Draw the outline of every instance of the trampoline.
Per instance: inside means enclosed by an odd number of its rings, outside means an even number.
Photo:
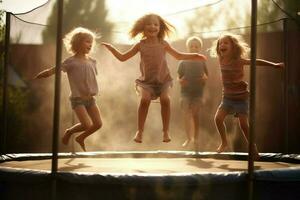
[[[218,154],[210,152],[172,151],[115,152],[59,153],[58,170],[56,177],[57,199],[176,199],[221,199],[247,199],[247,153],[224,153]],[[51,170],[51,160],[52,154],[7,154],[1,156],[0,172],[1,196],[5,199],[50,199],[52,179]],[[262,153],[260,161],[255,162],[255,180],[254,195],[255,199],[300,199],[300,194],[298,190],[300,184],[300,155],[290,155],[266,153]]]
[[[60,86],[60,73],[56,73],[53,128],[53,153],[37,154],[1,154],[0,161],[0,198],[6,200],[28,199],[32,200],[63,199],[81,200],[96,199],[193,199],[205,200],[224,199],[232,200],[255,199],[260,200],[275,199],[300,199],[300,156],[296,154],[261,153],[261,159],[257,162],[253,162],[253,158],[248,159],[248,153],[224,153],[218,154],[209,152],[175,151],[149,151],[143,152],[137,151],[119,152],[115,151],[111,152],[58,153],[59,112]],[[61,57],[62,17],[63,1],[58,1],[56,66],[60,65]],[[256,46],[256,1],[252,0],[251,39],[253,50]],[[4,131],[2,141],[5,141],[7,125],[6,107],[7,101],[7,80],[5,79],[3,88]],[[5,63],[8,63],[10,13],[7,13],[5,52]],[[250,131],[250,145],[253,141],[253,132],[252,124]],[[251,59],[255,60],[256,53],[254,50],[251,54]],[[248,189],[251,183],[253,187],[250,193]],[[7,77],[7,70],[4,70],[4,77]],[[252,85],[255,91],[255,80]],[[254,104],[250,103],[254,109]],[[254,114],[253,110],[249,112]]]

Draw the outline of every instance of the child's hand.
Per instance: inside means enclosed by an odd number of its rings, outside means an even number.
[[[113,48],[111,44],[104,42],[102,42],[101,45],[102,45],[108,49],[109,50],[111,50]]]
[[[284,66],[284,63],[276,63],[275,66],[275,68],[284,68],[285,64]]]
[[[45,70],[37,74],[34,78],[35,79],[46,78],[50,76],[51,75],[51,71],[48,69]]]
[[[46,76],[44,74],[40,73],[38,74],[33,78],[36,79],[46,78]]]
[[[187,86],[188,85],[188,81],[184,78],[180,78],[179,81],[180,85],[183,87]]]
[[[205,74],[201,76],[196,80],[200,82],[198,83],[205,83],[208,78],[209,77]]]
[[[201,77],[203,81],[206,81],[208,78],[209,77],[205,74]]]

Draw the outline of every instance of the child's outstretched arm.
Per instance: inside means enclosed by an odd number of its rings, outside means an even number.
[[[256,59],[256,65],[261,66],[270,66],[276,68],[282,68],[284,67],[284,63],[280,62],[282,63],[276,63],[261,59]],[[251,60],[249,59],[243,59],[243,61],[245,65],[249,65],[251,64]]]
[[[119,51],[112,45],[108,43],[102,42],[101,44],[109,50],[118,60],[122,61],[122,62],[127,60],[135,55],[139,50],[139,43],[135,45],[130,49],[127,52],[123,53],[122,53]]]
[[[165,47],[167,52],[171,55],[178,60],[198,60],[200,61],[207,60],[206,56],[202,55],[203,54],[193,53],[186,53],[180,52],[175,49],[170,45],[166,42]]]
[[[53,68],[49,68],[38,73],[34,78],[35,79],[46,78],[54,74],[55,72],[55,67],[51,67]]]

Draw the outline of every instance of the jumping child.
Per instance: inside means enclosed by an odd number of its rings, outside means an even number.
[[[221,72],[223,87],[223,95],[222,100],[215,115],[215,123],[218,131],[221,137],[221,143],[216,151],[219,153],[224,151],[228,145],[226,134],[226,128],[224,122],[225,117],[230,114],[234,114],[235,117],[238,117],[240,127],[246,141],[248,142],[248,133],[249,129],[248,118],[248,95],[249,97],[248,84],[244,80],[244,65],[250,65],[250,60],[246,58],[247,54],[249,50],[249,47],[240,36],[228,33],[221,36],[216,40],[211,50],[211,55],[218,57]],[[276,68],[283,68],[285,64],[281,63],[275,63],[260,59],[256,59],[256,65],[263,66],[270,66]],[[259,156],[258,151],[256,145],[254,146],[256,160]]]
[[[190,143],[194,144],[196,150],[198,149],[199,125],[199,114],[203,99],[203,92],[208,75],[208,72],[205,61],[199,61],[187,60],[179,63],[178,69],[178,79],[181,86],[181,106],[184,113],[184,117],[185,129],[187,137],[186,141],[181,145],[186,148]],[[202,46],[202,40],[198,37],[193,36],[188,38],[186,42],[186,47],[190,53],[200,53]]]
[[[67,73],[71,91],[70,98],[71,105],[79,121],[80,122],[66,130],[62,139],[63,144],[67,145],[72,134],[81,132],[81,134],[74,139],[81,147],[85,152],[86,150],[84,141],[87,137],[102,127],[102,122],[99,109],[96,103],[95,97],[98,92],[98,86],[96,76],[97,75],[96,60],[92,59],[89,55],[94,46],[96,37],[97,37],[95,33],[85,28],[79,27],[66,34],[64,38],[64,45],[67,50],[72,56],[66,59],[61,65],[62,70]],[[40,72],[35,78],[45,78],[55,74],[55,67],[53,67]]]
[[[166,60],[166,52],[173,56],[174,58],[182,60],[188,59],[193,60],[203,60],[207,59],[203,55],[196,53],[181,53],[174,49],[168,42],[164,40],[165,36],[169,34],[174,27],[157,14],[147,14],[137,20],[130,32],[130,36],[134,38],[138,35],[142,35],[142,39],[138,43],[134,45],[126,52],[122,53],[109,43],[102,43],[118,60],[125,61],[140,52],[141,57],[140,66],[141,76],[136,80],[136,84],[141,94],[141,98],[138,110],[138,129],[133,140],[138,143],[141,143],[143,134],[145,121],[147,116],[148,110],[151,100],[159,98],[161,106],[161,112],[163,127],[163,142],[170,142],[171,140],[169,134],[170,106],[169,89],[172,83],[172,78],[169,71]]]

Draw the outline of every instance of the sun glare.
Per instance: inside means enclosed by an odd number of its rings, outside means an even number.
[[[178,0],[155,0],[151,1],[147,0],[130,0],[122,1],[114,0],[110,0],[105,2],[109,10],[108,19],[115,23],[116,25],[114,32],[116,40],[122,43],[126,43],[130,42],[129,38],[127,33],[133,24],[135,20],[145,14],[150,13],[155,13],[160,15],[170,22],[171,24],[175,26],[177,31],[175,36],[170,38],[175,40],[184,37],[186,33],[187,29],[185,19],[194,15],[193,9],[199,7],[216,1],[214,0],[184,0],[186,1]]]
[[[155,13],[160,15],[176,27],[176,34],[171,37],[170,40],[175,40],[184,38],[188,36],[190,30],[186,21],[196,16],[194,12],[201,10],[201,8],[210,5],[212,5],[207,8],[218,13],[218,20],[213,30],[221,30],[226,28],[228,16],[228,12],[222,12],[226,10],[233,10],[229,17],[240,16],[236,20],[237,24],[245,25],[245,11],[250,8],[250,3],[247,1],[238,1],[238,3],[231,1],[205,0],[155,0],[151,1],[147,0],[128,0],[124,1],[110,0],[105,2],[109,11],[107,18],[116,24],[114,32],[114,39],[121,43],[130,43],[134,42],[129,40],[128,32],[135,20],[147,13]],[[199,18],[199,20],[205,20],[205,13],[203,13],[203,17]],[[204,34],[208,37],[215,36],[214,34]],[[204,31],[202,27],[198,27],[199,32]]]
[[[45,2],[46,4],[47,0],[2,0],[2,9],[6,10],[4,11],[15,13],[15,14],[27,12],[32,9],[44,4]]]
[[[242,1],[228,0],[224,1],[216,0],[139,0],[107,0],[105,1],[108,14],[107,19],[114,24],[113,37],[115,43],[132,43],[136,42],[130,39],[128,33],[136,19],[148,13],[155,13],[160,15],[173,25],[176,29],[176,31],[169,40],[174,41],[174,40],[183,39],[189,36],[191,30],[187,22],[188,21],[196,18],[196,12],[200,20],[206,20],[207,14],[211,11],[217,14],[214,21],[212,21],[213,27],[208,30],[203,27],[195,27],[195,32],[212,31],[227,29],[227,20],[229,17],[233,18],[237,16],[235,21],[237,26],[244,26],[246,21],[245,14],[250,9],[250,1]],[[14,13],[22,13],[30,10],[47,2],[47,0],[3,0],[1,5],[4,10]],[[38,23],[45,24],[48,16],[51,12],[52,4],[55,0],[51,0],[49,8],[49,12],[44,12],[43,15],[38,17],[39,21]],[[202,34],[202,37],[209,37],[214,36],[220,32],[216,32],[215,35],[213,33],[207,34]],[[32,21],[32,19],[25,18],[24,20]],[[203,8],[206,8],[202,15]],[[44,19],[43,23],[40,19]]]

